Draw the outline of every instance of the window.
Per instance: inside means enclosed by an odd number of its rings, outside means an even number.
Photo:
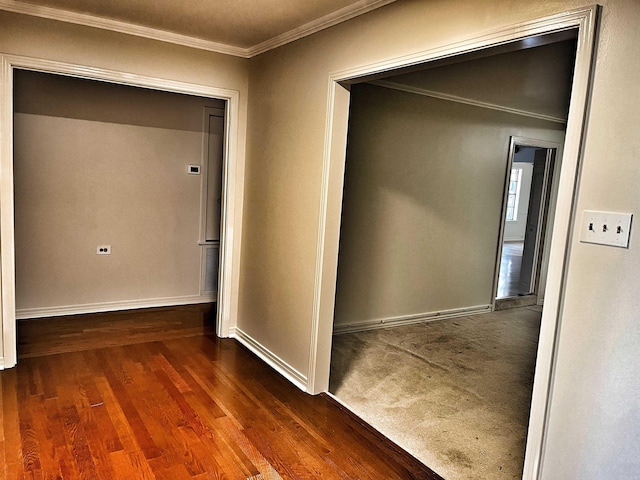
[[[521,183],[523,168],[514,168],[511,170],[508,194],[507,204],[506,221],[517,221],[517,215],[519,200]]]

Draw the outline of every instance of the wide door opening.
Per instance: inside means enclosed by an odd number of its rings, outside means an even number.
[[[228,138],[229,99],[183,94],[15,68],[12,72],[13,112],[13,183],[15,212],[16,284],[15,319],[28,319],[188,305],[213,305],[213,308],[195,308],[195,323],[208,323],[203,329],[224,333],[220,318],[230,314],[219,301],[227,287],[221,282],[225,241],[228,259],[231,252],[224,222],[232,221],[224,205],[235,203],[228,196],[229,157]],[[169,316],[189,311],[174,307]]]
[[[468,478],[470,471],[489,479],[498,472],[516,479],[522,472],[542,309],[539,305],[506,312],[494,312],[496,251],[501,233],[505,171],[510,160],[506,155],[512,137],[542,137],[550,144],[563,145],[575,55],[576,32],[565,32],[535,48],[503,46],[497,51],[474,52],[469,58],[457,58],[351,84],[350,105],[335,306],[333,348],[329,391],[356,413],[446,478]],[[530,188],[538,192],[526,200],[529,217],[545,220],[555,149],[542,148],[532,152]],[[540,281],[545,222],[532,224],[522,239],[529,272],[518,277],[517,284],[531,293]],[[533,102],[521,84],[536,85],[532,90],[547,94]]]

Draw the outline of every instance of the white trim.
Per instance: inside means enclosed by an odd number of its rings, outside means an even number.
[[[476,100],[468,98],[420,88],[383,80],[369,82],[375,85],[391,89],[405,92],[439,99],[488,109],[553,122],[555,123],[566,124],[567,118],[561,118],[509,107]]]
[[[244,191],[244,163],[245,159],[237,154],[239,133],[239,92],[235,91],[233,96],[228,98],[225,110],[224,147],[222,187],[220,226],[220,256],[218,290],[217,331],[217,335],[222,338],[230,336],[230,330],[236,326],[237,321],[238,291],[240,263],[242,220],[242,206]]]
[[[0,57],[1,75],[0,90],[0,247],[0,278],[1,292],[2,338],[3,368],[10,368],[16,365],[17,359],[17,344],[15,318],[15,263],[14,230],[13,155],[13,79],[11,62],[5,57]]]
[[[274,353],[257,341],[240,329],[236,327],[230,336],[238,341],[262,360],[303,391],[307,389],[307,377],[279,357]]]
[[[333,26],[397,1],[395,0],[361,0],[343,8],[277,36],[253,46],[248,49],[248,58],[252,57],[313,34]]]
[[[218,295],[217,324],[217,336],[228,337],[237,320],[238,298],[238,279],[242,222],[242,200],[244,184],[244,158],[238,154],[240,101],[238,91],[122,72],[35,58],[11,55],[0,55],[1,74],[0,83],[0,194],[0,279],[2,290],[2,318],[5,367],[10,368],[16,364],[15,306],[15,265],[13,186],[13,68],[46,72],[171,92],[222,99],[227,101],[226,116],[227,128],[225,134],[225,184],[223,204],[220,271],[221,279]]]
[[[73,315],[98,313],[116,311],[173,306],[216,302],[216,296],[205,296],[195,295],[193,296],[171,297],[161,298],[129,300],[109,302],[101,302],[90,304],[71,305],[51,307],[44,307],[20,309],[16,310],[16,320]]]
[[[387,328],[410,325],[441,320],[488,313],[493,312],[492,305],[487,304],[463,308],[451,309],[425,313],[390,317],[360,321],[348,324],[335,326],[333,334],[335,335]]]
[[[0,0],[0,10],[85,26],[151,39],[183,46],[245,58],[249,57],[249,49],[233,46],[189,36],[121,21],[65,10],[11,0]]]
[[[240,47],[181,34],[107,18],[55,8],[32,4],[14,0],[0,0],[0,10],[106,30],[213,52],[244,58],[249,58],[279,47],[369,12],[394,2],[396,0],[362,0],[265,41],[250,47]]]
[[[318,345],[320,341],[320,335],[319,330],[320,322],[312,321],[311,328],[311,332],[308,377],[308,383],[311,387],[310,393],[314,394],[326,389],[328,385],[326,386],[322,385],[317,392],[314,386],[316,381],[318,357]],[[324,236],[319,239],[316,248],[316,263],[314,285],[314,293],[312,317],[314,319],[320,316],[320,304],[322,292],[322,284],[321,272],[323,271],[324,253]],[[324,150],[324,158],[330,158],[333,122],[334,117],[333,110],[336,84],[330,80],[329,83],[329,92],[327,100],[327,111]],[[323,167],[321,185],[321,197],[318,221],[318,232],[326,232],[326,224],[328,204],[329,182],[329,169]]]
[[[470,39],[424,51],[330,74],[329,79],[329,98],[339,82],[354,83],[366,78],[402,68],[478,50],[534,36],[552,33],[574,28],[578,29],[578,39],[570,106],[553,231],[545,300],[537,359],[524,468],[523,480],[540,479],[548,410],[552,395],[553,369],[557,352],[557,332],[561,322],[565,282],[577,190],[581,149],[584,136],[599,7],[595,5],[497,29]],[[330,349],[331,341],[324,337],[332,324],[336,297],[331,289],[331,279],[335,279],[338,259],[334,245],[339,242],[339,231],[330,230],[340,219],[341,211],[328,208],[329,203],[340,201],[342,193],[336,186],[344,180],[333,177],[336,170],[344,169],[345,153],[326,147],[323,162],[323,177],[332,180],[322,185],[320,212],[330,212],[323,225],[319,224],[318,235],[312,330],[319,333],[310,346],[310,357],[316,360],[309,368],[309,377],[314,379],[313,387],[328,384],[328,367],[331,355]],[[335,116],[349,101],[348,94],[346,99],[335,100],[327,114]],[[327,143],[335,142],[334,135],[346,136],[346,131],[338,131],[327,121]]]
[[[554,197],[554,191],[557,186],[558,175],[561,170],[561,164],[563,152],[563,145],[560,143],[542,139],[537,139],[519,136],[511,136],[508,148],[502,206],[496,257],[496,264],[494,270],[492,297],[492,307],[495,311],[496,299],[498,290],[503,248],[505,242],[512,241],[504,239],[506,228],[506,214],[508,199],[508,193],[510,181],[510,173],[513,167],[515,154],[515,149],[516,145],[521,146],[540,147],[548,149],[555,150],[555,157],[554,161],[552,183],[551,187],[552,191],[549,201],[547,219],[547,226],[551,226],[549,220],[554,218],[553,212],[556,207],[556,202],[553,201]],[[549,262],[543,259],[549,255],[547,240],[545,240],[542,245],[543,249],[543,258],[541,266],[541,273],[549,269],[544,264]],[[545,168],[545,175],[547,174],[548,164]],[[537,296],[540,292],[540,285],[536,294]],[[550,238],[545,234],[546,239]],[[514,241],[523,241],[524,239]],[[544,295],[544,287],[542,291]]]

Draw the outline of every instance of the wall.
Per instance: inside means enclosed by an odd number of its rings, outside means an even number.
[[[511,136],[534,137],[556,142],[563,137],[563,125],[478,107],[363,84],[352,87],[334,326],[373,322],[381,320],[491,304],[509,143]]]
[[[154,91],[18,70],[14,75],[14,177],[15,199],[16,285],[16,310],[81,306],[87,310],[99,303],[147,300],[187,301],[199,297],[200,263],[199,231],[201,176],[187,175],[187,164],[202,164],[203,110],[205,106],[224,108],[224,101]],[[96,256],[96,246],[110,244],[113,252],[107,256]]]
[[[516,2],[505,0],[400,1],[251,60],[251,103],[249,111],[243,253],[239,325],[243,330],[302,373],[308,372],[317,240],[329,74],[445,45],[477,36],[492,29],[588,5],[588,0],[547,0],[539,2]],[[640,379],[632,365],[640,355],[639,246],[634,231],[629,249],[607,248],[571,240],[552,397],[543,469],[543,479],[568,479],[635,478],[640,470],[640,407]],[[634,212],[640,204],[640,170],[636,167],[640,151],[640,136],[636,121],[640,103],[640,65],[635,54],[639,40],[640,4],[635,0],[602,0],[603,12],[577,202],[578,211],[587,208]]]

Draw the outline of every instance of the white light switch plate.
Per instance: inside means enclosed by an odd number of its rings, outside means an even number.
[[[617,213],[593,211],[585,210],[583,212],[582,221],[580,225],[580,241],[586,243],[592,243],[627,248],[629,244],[630,231],[632,219],[632,214],[628,213]]]

